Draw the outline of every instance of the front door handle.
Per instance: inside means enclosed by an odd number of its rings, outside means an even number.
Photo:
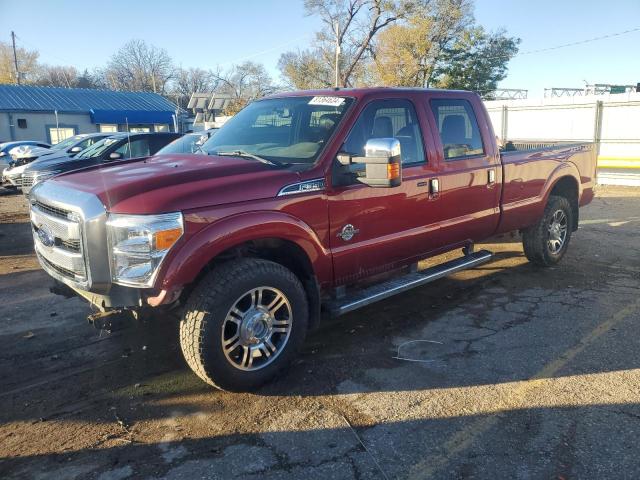
[[[437,198],[439,195],[440,190],[439,179],[435,178],[433,178],[429,180],[429,193],[431,198]]]

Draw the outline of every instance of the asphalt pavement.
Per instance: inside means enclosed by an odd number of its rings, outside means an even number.
[[[546,270],[528,264],[516,237],[481,246],[497,252],[494,261],[325,323],[309,337],[297,362],[274,382],[251,394],[223,393],[205,385],[185,366],[177,341],[177,324],[173,317],[160,317],[109,334],[97,331],[85,321],[91,310],[83,300],[50,294],[50,281],[34,260],[25,199],[18,195],[0,195],[0,479],[236,479],[452,479],[545,479],[640,478],[640,215],[640,188],[600,187],[595,202],[581,210],[581,223],[561,264]]]

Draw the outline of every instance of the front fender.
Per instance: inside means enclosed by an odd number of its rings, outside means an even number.
[[[303,250],[308,257],[320,284],[330,282],[333,275],[330,253],[322,244],[314,230],[303,221],[286,213],[258,211],[238,214],[218,221],[202,229],[182,243],[178,251],[170,257],[160,273],[161,283],[160,288],[168,291],[177,289],[194,281],[202,269],[219,254],[233,247],[249,241],[270,238],[276,238],[293,242]],[[184,219],[189,222],[188,216]]]

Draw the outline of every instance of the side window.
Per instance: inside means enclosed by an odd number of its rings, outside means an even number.
[[[114,151],[121,154],[123,158],[134,158],[141,157],[149,155],[149,146],[147,138],[143,138],[127,142]],[[130,144],[130,150],[129,147],[129,142]]]
[[[149,138],[149,154],[152,155],[156,153],[159,150],[178,138],[178,137],[168,136],[163,135],[161,136],[154,136]],[[193,153],[194,147],[189,147],[186,142],[182,148],[184,153]]]
[[[82,148],[83,150],[94,144],[95,142],[94,138],[88,138],[79,144],[78,146]]]
[[[372,138],[397,138],[401,145],[402,164],[409,164],[425,163],[425,158],[422,135],[413,104],[407,100],[377,100],[367,105],[358,118],[351,130],[343,146],[342,151],[358,156],[364,156],[365,143]]]
[[[471,105],[467,100],[457,99],[431,99],[431,106],[438,128],[443,147],[445,160],[455,160],[483,154],[484,149],[476,117]]]

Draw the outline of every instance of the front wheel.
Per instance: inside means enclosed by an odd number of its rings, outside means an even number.
[[[546,267],[557,264],[565,254],[571,237],[573,221],[573,215],[570,202],[564,197],[551,195],[549,199],[541,219],[538,223],[523,231],[523,244],[524,252],[528,260],[535,264]]]
[[[308,319],[308,304],[302,284],[291,271],[279,264],[261,259],[241,259],[218,266],[204,278],[192,293],[186,305],[186,312],[180,324],[180,342],[185,359],[193,371],[205,382],[224,390],[245,391],[254,389],[272,378],[289,363],[303,342],[306,334]]]

